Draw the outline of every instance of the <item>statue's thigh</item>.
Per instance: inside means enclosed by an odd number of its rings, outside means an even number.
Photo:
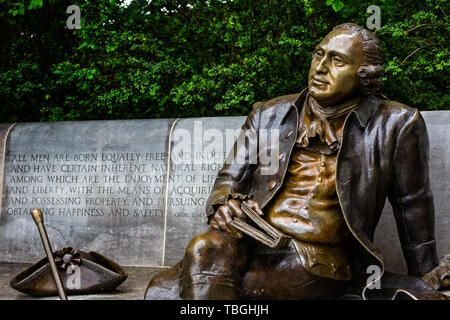
[[[242,291],[244,298],[255,299],[330,299],[335,298],[342,294],[346,289],[347,283],[343,281],[339,281],[315,276],[306,270],[303,266],[294,248],[291,246],[282,250],[265,249],[260,252],[258,250],[253,254],[248,270],[243,278]]]
[[[201,273],[206,272],[210,274],[219,273],[223,275],[230,274],[234,276],[242,275],[247,270],[248,254],[248,248],[247,241],[243,239],[237,239],[226,232],[210,230],[193,238],[187,246],[183,260],[183,275]]]

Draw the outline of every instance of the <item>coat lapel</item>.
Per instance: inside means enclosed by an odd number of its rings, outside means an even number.
[[[373,95],[369,95],[363,99],[356,108],[350,112],[357,114],[356,115],[360,125],[365,128],[367,125],[371,117],[372,117],[379,107],[380,103],[380,99],[376,97]]]

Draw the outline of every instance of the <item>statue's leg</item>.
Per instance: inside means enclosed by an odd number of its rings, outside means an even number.
[[[248,256],[247,258],[248,245],[247,241],[235,238],[226,232],[211,230],[203,234],[194,237],[187,247],[183,260],[180,279],[180,294],[183,299],[198,299],[202,300],[213,299],[240,299],[240,291],[241,279],[248,266]]]
[[[290,244],[287,248],[277,250],[259,246],[255,248],[250,265],[242,281],[242,286],[243,298],[248,299],[292,299],[296,300],[317,299],[334,299],[343,294],[349,284],[345,281],[341,281],[324,278],[313,275],[304,268],[301,260],[296,252],[295,248]]]
[[[180,300],[179,287],[179,278],[181,270],[181,262],[178,262],[176,265],[168,269],[162,271],[155,275],[150,281],[147,287],[145,292],[144,299],[149,300]]]

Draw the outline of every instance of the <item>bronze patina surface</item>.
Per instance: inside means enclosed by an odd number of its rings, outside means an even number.
[[[237,299],[241,298],[276,299],[322,299],[335,298],[345,292],[360,294],[365,298],[390,299],[402,294],[414,299],[446,299],[443,295],[420,279],[438,266],[434,228],[434,208],[428,170],[428,136],[424,121],[418,110],[387,99],[375,92],[382,82],[384,53],[376,37],[370,31],[350,23],[337,26],[317,46],[312,56],[307,88],[300,93],[276,98],[269,101],[256,103],[242,128],[241,136],[248,144],[236,143],[231,157],[219,172],[207,204],[206,210],[212,230],[197,236],[187,246],[183,260],[172,269],[153,277],[147,289],[146,298],[152,299],[160,288],[179,286],[175,298],[192,299]],[[386,199],[392,203],[402,247],[410,276],[404,277],[384,272],[383,254],[373,245],[373,236]],[[269,223],[293,239],[288,246],[281,249],[271,249],[236,231],[230,224],[234,218],[246,219],[240,207],[243,200]],[[257,145],[260,129],[279,130],[278,171],[274,174],[264,174],[262,161],[250,164],[251,145]],[[378,267],[382,276],[380,289],[367,290],[368,266]],[[235,155],[243,155],[247,161],[240,163]],[[264,149],[270,153],[275,151],[269,143]]]

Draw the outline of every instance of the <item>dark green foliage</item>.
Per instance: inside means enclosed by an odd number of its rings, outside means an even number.
[[[386,51],[386,79],[381,90],[390,98],[424,110],[449,109],[449,91],[448,4],[445,0],[375,1],[340,0],[228,1],[187,1],[135,0],[127,7],[120,1],[28,0],[0,1],[0,122],[143,118],[189,117],[233,115],[246,115],[255,101],[267,100],[276,96],[298,92],[305,86],[313,48],[335,25],[350,21],[365,26],[368,17],[367,6],[374,4],[380,6],[382,28],[376,32]],[[80,30],[67,30],[66,25],[66,8],[72,4],[80,5],[82,21]]]

